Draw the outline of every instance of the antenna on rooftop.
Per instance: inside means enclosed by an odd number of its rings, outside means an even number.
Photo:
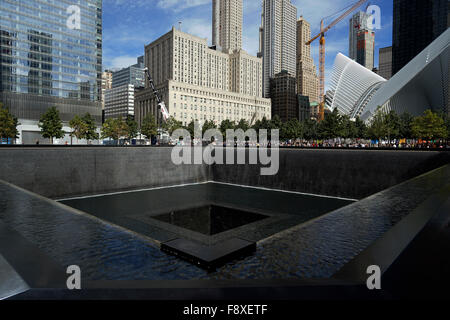
[[[179,31],[181,31],[181,29],[182,21],[180,21],[178,22],[179,26]]]

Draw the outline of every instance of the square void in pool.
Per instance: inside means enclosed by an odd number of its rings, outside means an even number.
[[[209,205],[200,207],[175,211],[155,216],[153,216],[154,219],[180,227],[204,234],[209,236],[217,234],[255,222],[268,218],[268,216],[256,213],[213,205]]]

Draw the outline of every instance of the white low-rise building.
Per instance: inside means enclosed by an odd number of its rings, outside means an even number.
[[[105,93],[105,119],[114,118],[120,118],[125,119],[129,115],[134,117],[134,98],[135,90],[134,85],[130,84],[126,84],[121,86],[106,90]]]

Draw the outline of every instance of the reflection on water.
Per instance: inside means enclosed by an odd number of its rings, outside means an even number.
[[[154,219],[194,231],[207,235],[214,235],[226,231],[267,218],[267,216],[256,213],[213,205],[205,206],[188,209],[173,211],[164,214],[153,216]]]

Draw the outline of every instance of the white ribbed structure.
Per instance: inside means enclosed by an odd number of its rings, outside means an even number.
[[[384,106],[386,111],[393,110],[399,114],[407,112],[414,116],[422,115],[425,110],[430,109],[436,112],[442,111],[450,115],[450,84],[449,80],[450,68],[450,27],[391,78],[383,87],[375,93],[361,114],[362,121],[370,121],[379,106]]]
[[[360,115],[363,109],[374,94],[386,80],[380,76],[371,71],[354,61],[340,53],[336,57],[331,80],[330,89],[333,93],[333,98],[330,106],[333,111],[336,107],[341,114],[349,115],[352,118]]]

